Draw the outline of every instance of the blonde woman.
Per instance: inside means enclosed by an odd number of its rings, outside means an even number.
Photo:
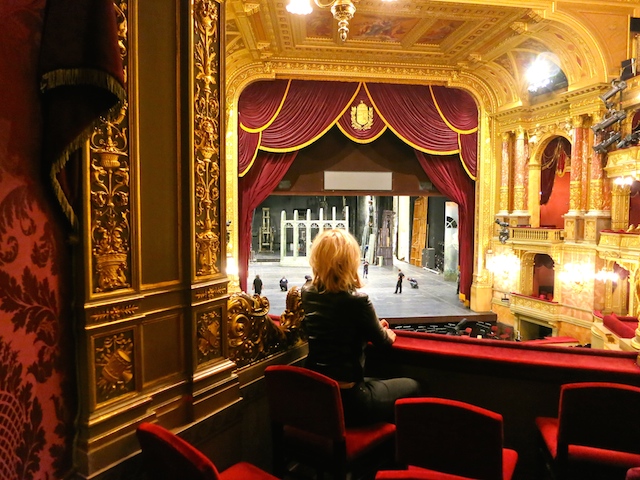
[[[313,280],[302,287],[302,304],[305,314],[303,325],[308,335],[309,353],[306,362],[306,367],[335,379],[340,384],[346,423],[350,425],[359,425],[381,421],[393,421],[395,400],[402,397],[416,396],[420,394],[420,387],[417,381],[407,378],[398,378],[384,380],[364,377],[365,351],[368,341],[379,348],[393,345],[396,336],[386,320],[379,320],[371,301],[366,294],[357,291],[362,285],[358,272],[360,261],[360,249],[355,238],[343,229],[324,230],[315,238],[311,247],[310,264],[313,274]]]

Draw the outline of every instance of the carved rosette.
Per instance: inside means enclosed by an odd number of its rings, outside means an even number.
[[[218,34],[219,6],[217,2],[210,0],[198,0],[193,3],[194,29],[194,65],[196,70],[194,78],[194,152],[195,250],[195,268],[196,276],[207,276],[220,272],[221,247],[219,218],[220,210],[220,128],[219,53],[220,45]]]
[[[222,326],[221,321],[222,316],[220,310],[215,310],[201,313],[197,318],[196,322],[197,336],[197,364],[200,365],[222,356],[221,331]]]
[[[131,286],[130,257],[130,177],[128,130],[128,103],[125,102],[115,118],[101,118],[101,122],[94,130],[89,142],[90,174],[89,184],[91,204],[90,210],[92,261],[92,292],[97,293],[126,288]],[[127,81],[128,39],[127,2],[114,2],[118,25],[118,38],[125,74],[125,82]]]
[[[99,337],[94,340],[94,351],[96,403],[99,404],[135,390],[133,354],[134,347],[133,330],[128,331]]]

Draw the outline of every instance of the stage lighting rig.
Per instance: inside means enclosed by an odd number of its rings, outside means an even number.
[[[611,132],[608,138],[598,144],[593,146],[594,151],[601,154],[605,153],[609,147],[620,140],[621,136],[620,132]]]
[[[623,139],[619,142],[618,142],[616,146],[618,149],[625,148],[629,147],[629,146],[637,144],[640,140],[640,131],[637,131],[632,133],[628,135]]]
[[[610,110],[608,114],[611,114],[600,122],[596,124],[591,127],[591,128],[595,134],[613,125],[614,124],[623,120],[627,117],[627,113],[624,111],[620,111]]]
[[[612,108],[613,102],[608,101],[617,94],[623,91],[627,87],[627,83],[622,80],[616,79],[612,81],[612,87],[606,92],[598,97],[606,104],[607,108]]]

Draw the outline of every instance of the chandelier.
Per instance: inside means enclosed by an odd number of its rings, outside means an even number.
[[[353,17],[356,10],[352,0],[313,0],[316,5],[321,8],[330,8],[333,16],[338,23],[338,32],[341,40],[345,42],[349,31],[349,22]],[[304,15],[312,13],[311,0],[290,0],[286,7],[287,11],[294,14]]]

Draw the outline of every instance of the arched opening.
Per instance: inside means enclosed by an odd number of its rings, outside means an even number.
[[[562,228],[563,224],[563,215],[567,213],[569,209],[571,144],[566,138],[559,136],[552,139],[543,150],[540,161],[541,169],[540,202],[540,227]]]

